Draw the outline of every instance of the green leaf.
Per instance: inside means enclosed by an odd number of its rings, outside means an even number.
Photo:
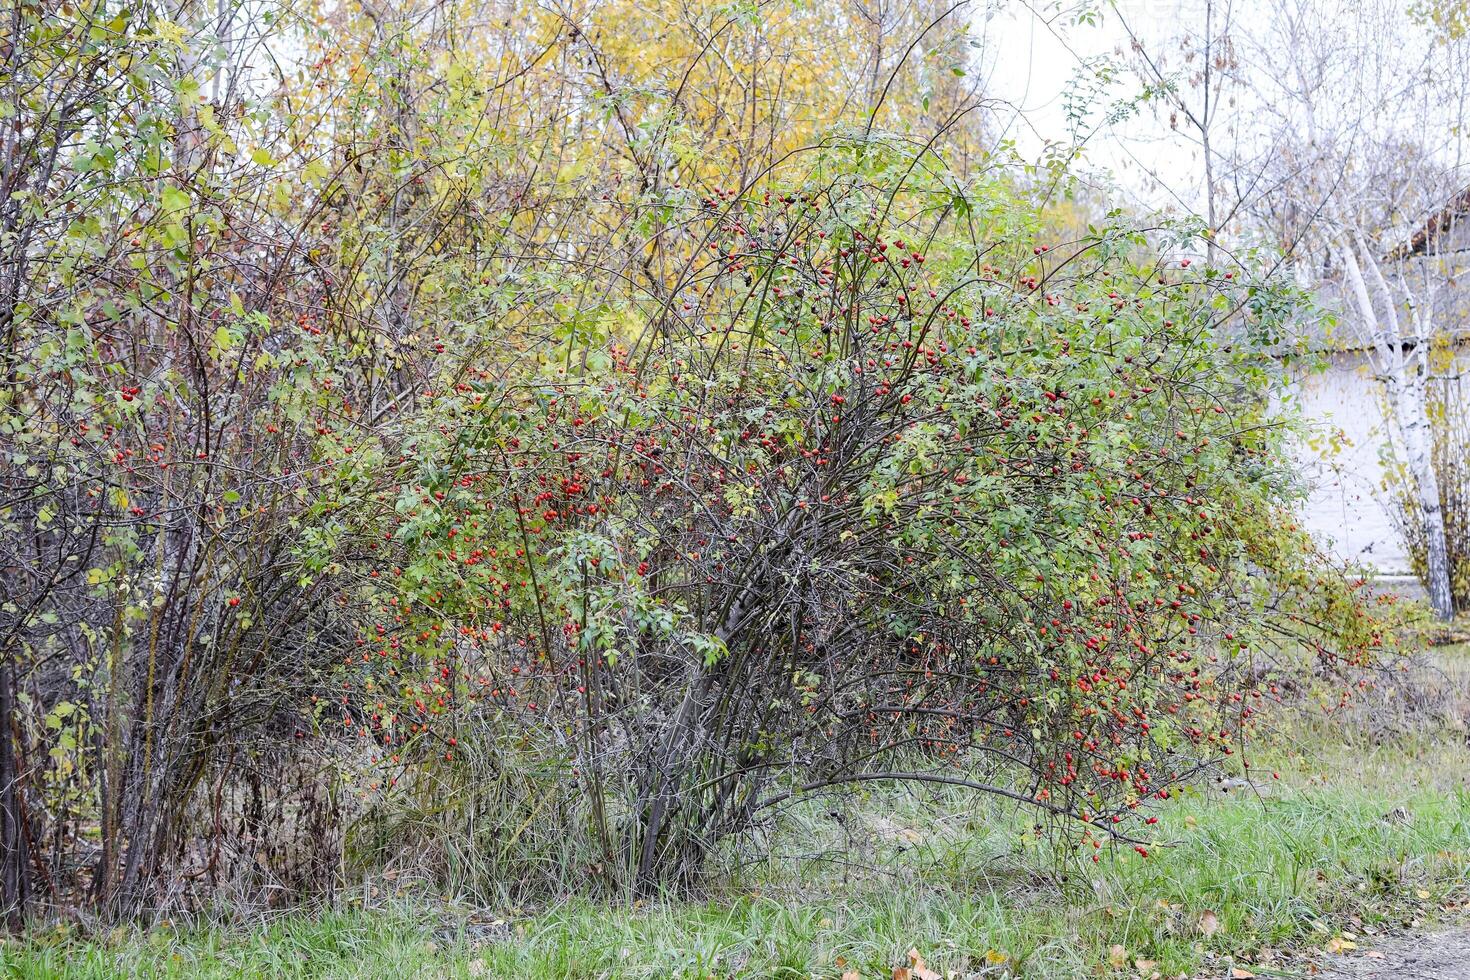
[[[190,206],[191,200],[187,192],[170,184],[164,188],[161,194],[161,206],[164,211],[168,212],[184,210]]]

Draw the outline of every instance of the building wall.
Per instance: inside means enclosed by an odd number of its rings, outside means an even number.
[[[1305,526],[1345,558],[1387,575],[1409,573],[1406,551],[1382,501],[1383,468],[1380,459],[1385,423],[1378,384],[1371,376],[1362,357],[1352,354],[1331,355],[1327,370],[1299,376],[1291,393],[1314,429],[1312,438],[1294,448],[1296,459],[1313,487],[1301,514]]]

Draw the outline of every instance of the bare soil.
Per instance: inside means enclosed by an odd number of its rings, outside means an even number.
[[[1316,975],[1321,980],[1446,980],[1470,980],[1470,928],[1459,928],[1430,935],[1397,937],[1377,944],[1372,950],[1327,957],[1321,964],[1324,971]]]

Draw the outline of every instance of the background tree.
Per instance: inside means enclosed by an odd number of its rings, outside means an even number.
[[[1229,0],[1205,0],[1200,4],[1180,4],[1187,27],[1183,34],[1162,44],[1154,45],[1114,2],[1106,14],[1116,19],[1129,39],[1133,66],[1149,98],[1160,109],[1168,109],[1168,129],[1197,147],[1201,166],[1199,197],[1203,204],[1207,232],[1205,239],[1207,258],[1212,265],[1220,262],[1216,239],[1234,214],[1223,205],[1239,195],[1242,183],[1250,183],[1249,170],[1231,149],[1239,144],[1221,129],[1233,126],[1236,117],[1229,110],[1236,96],[1232,91],[1240,72],[1235,33],[1236,4]],[[1179,175],[1162,173],[1159,165],[1146,166],[1151,177],[1163,187],[1177,187]],[[1193,210],[1193,200],[1175,194],[1186,210]]]
[[[1453,608],[1441,493],[1432,459],[1430,386],[1435,340],[1457,320],[1456,281],[1463,267],[1460,245],[1441,217],[1466,187],[1464,96],[1470,53],[1462,40],[1411,18],[1394,6],[1356,5],[1351,13],[1328,4],[1291,2],[1273,7],[1273,22],[1283,26],[1292,56],[1286,58],[1280,38],[1258,42],[1251,59],[1262,119],[1268,121],[1260,137],[1279,149],[1278,179],[1249,206],[1265,225],[1284,233],[1289,260],[1300,278],[1321,290],[1342,312],[1340,322],[1346,341],[1365,352],[1383,389],[1390,436],[1401,459],[1415,505],[1416,538],[1425,546],[1425,582],[1436,614],[1448,618]]]

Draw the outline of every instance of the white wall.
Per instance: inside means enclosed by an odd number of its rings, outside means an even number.
[[[1315,427],[1312,443],[1295,447],[1300,466],[1314,487],[1302,514],[1304,525],[1345,559],[1371,567],[1383,574],[1407,574],[1410,568],[1403,544],[1381,501],[1383,473],[1379,450],[1384,441],[1384,420],[1377,385],[1357,355],[1333,354],[1326,371],[1302,375],[1292,390],[1302,411]],[[1343,441],[1337,452],[1332,451],[1328,433],[1337,429]]]

